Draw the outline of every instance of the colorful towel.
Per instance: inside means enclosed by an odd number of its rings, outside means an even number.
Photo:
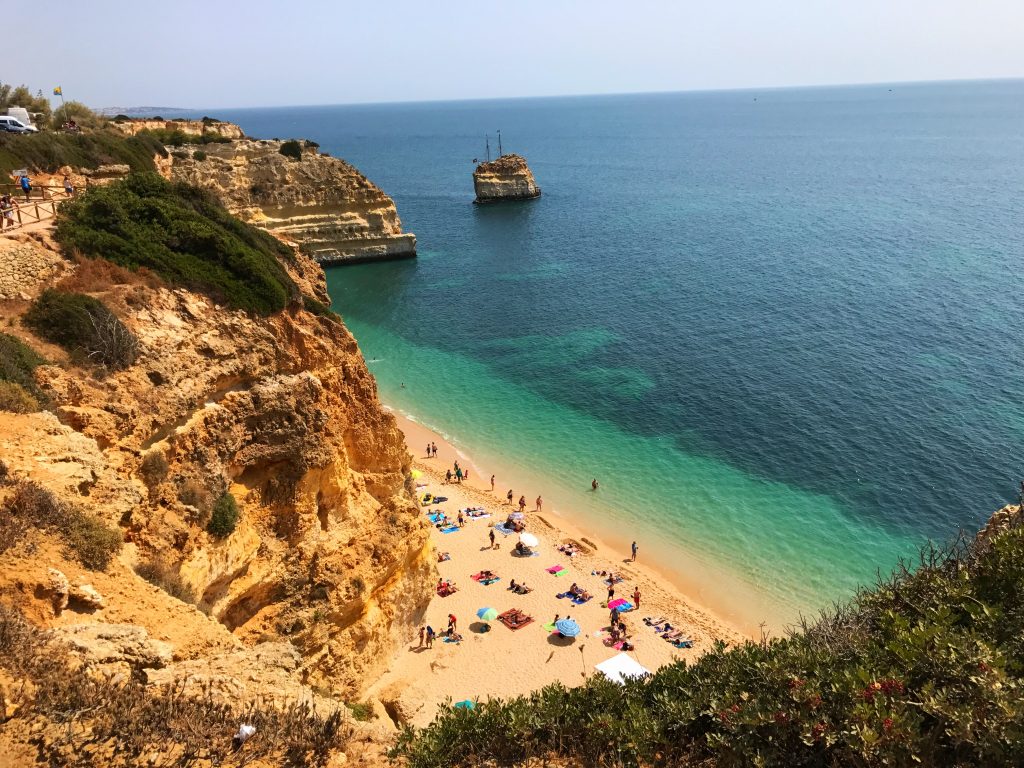
[[[577,597],[572,599],[572,602],[577,605],[582,605],[586,603],[594,596],[590,596],[586,598],[581,598]]]
[[[559,577],[569,574],[569,570],[563,568],[563,569],[553,574],[554,576]]]
[[[555,632],[556,628],[554,622],[551,622],[542,626],[543,629],[548,632]]]
[[[546,569],[548,572],[553,574],[565,569],[561,564],[555,565],[550,567]]]
[[[511,535],[516,532],[510,528],[506,527],[504,523],[493,525],[493,529],[501,533],[506,536]]]
[[[499,580],[499,577],[484,577],[481,571],[471,576],[471,579],[478,582],[485,583],[489,581],[495,581]]]
[[[610,601],[607,606],[609,610],[616,609],[623,611],[632,610],[632,606],[625,598],[620,598]]]
[[[444,518],[443,513],[429,513],[428,518],[431,523],[437,523]]]
[[[441,529],[441,533],[447,534],[455,532],[459,530],[458,525],[453,525],[446,528]]]
[[[514,608],[498,616],[498,620],[511,630],[515,631],[533,622],[533,618],[528,616],[523,615]],[[514,624],[512,622],[513,617],[518,617],[518,622]]]

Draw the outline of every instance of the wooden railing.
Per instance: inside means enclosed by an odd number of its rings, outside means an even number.
[[[10,194],[14,204],[9,218],[6,211],[0,212],[0,236],[12,233],[27,225],[55,218],[58,204],[69,197],[62,186],[53,186],[33,187],[26,201],[20,185],[1,184],[0,192]]]

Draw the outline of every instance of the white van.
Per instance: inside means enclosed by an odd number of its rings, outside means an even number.
[[[27,125],[15,117],[7,116],[0,116],[0,131],[15,133],[34,133],[39,132],[37,128],[31,125]]]
[[[15,118],[25,126],[31,130],[37,130],[32,122],[31,116],[25,108],[19,107],[9,107],[6,112],[7,116]]]

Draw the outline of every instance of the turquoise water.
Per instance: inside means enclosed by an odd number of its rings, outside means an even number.
[[[715,593],[742,592],[743,618],[793,616],[841,597],[926,541],[976,527],[1015,492],[1024,426],[1024,383],[1017,369],[1024,353],[1024,236],[1024,82],[1000,82],[342,107],[220,112],[255,136],[307,136],[356,165],[394,197],[406,227],[419,237],[419,260],[328,270],[330,294],[363,348],[385,401],[442,430],[486,467],[499,462],[551,506],[571,509],[622,545],[637,537],[644,552]],[[472,206],[471,159],[482,153],[481,133],[499,128],[509,149],[526,154],[545,196],[528,204]]]

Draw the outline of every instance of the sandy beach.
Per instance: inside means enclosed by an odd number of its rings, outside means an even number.
[[[454,595],[433,597],[423,622],[439,633],[431,648],[420,647],[418,637],[409,637],[406,649],[394,660],[388,673],[367,692],[368,696],[400,701],[404,716],[417,726],[430,722],[440,702],[523,694],[555,681],[574,686],[595,672],[594,666],[620,653],[600,634],[609,627],[608,584],[600,572],[613,572],[623,580],[614,585],[615,597],[632,601],[635,589],[641,593],[640,607],[622,614],[635,649],[627,652],[650,671],[677,659],[695,659],[719,639],[732,643],[741,642],[745,635],[710,610],[684,595],[653,563],[645,563],[643,541],[636,562],[630,560],[629,541],[624,548],[611,546],[546,508],[536,511],[537,489],[513,488],[515,507],[509,506],[500,468],[481,467],[429,429],[396,413],[419,476],[420,492],[448,498],[422,507],[424,516],[441,511],[454,523],[461,509],[482,507],[488,517],[466,518],[462,527],[445,534],[435,526],[431,535],[438,553],[447,553],[451,558],[438,563],[439,575],[457,586]],[[526,495],[525,529],[540,540],[535,556],[521,557],[514,552],[519,535],[495,531],[496,548],[491,548],[489,534],[515,510],[520,496]],[[487,606],[500,613],[517,608],[534,620],[514,631],[495,620],[485,632],[476,611]],[[663,639],[642,620],[646,617],[663,617],[693,640],[690,648],[678,648]],[[563,638],[544,628],[557,616],[576,619],[583,631],[574,639]],[[446,484],[444,474],[456,461],[471,473],[467,482]],[[563,596],[573,582],[591,594],[593,598],[580,606]],[[456,616],[461,643],[443,640],[449,614]],[[487,586],[470,577],[486,569],[500,578]],[[512,579],[533,591],[518,595],[509,589]],[[573,543],[578,553],[571,557],[558,550],[558,545]],[[437,457],[426,458],[427,443],[437,444]],[[560,564],[566,572],[558,577],[547,570]],[[490,474],[499,476],[493,494],[490,489]]]

